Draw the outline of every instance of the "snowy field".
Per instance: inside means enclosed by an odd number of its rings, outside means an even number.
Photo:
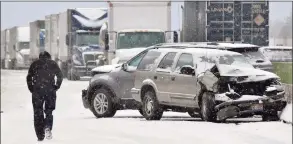
[[[63,84],[57,94],[57,104],[54,113],[53,139],[40,142],[46,144],[85,144],[89,143],[102,144],[196,144],[194,143],[203,144],[292,144],[292,125],[279,122],[261,122],[258,118],[228,120],[228,123],[220,124],[205,122],[195,118],[190,118],[187,113],[179,113],[165,112],[162,121],[147,121],[140,115],[138,111],[128,110],[117,112],[114,118],[110,118],[96,119],[90,111],[83,108],[81,97],[81,90],[87,87],[89,81],[68,81],[64,79]],[[4,113],[1,113],[1,144],[33,144],[37,143],[37,139],[35,135],[33,124],[33,116],[31,100],[31,95],[26,86],[26,71],[13,71],[1,70],[1,109]]]

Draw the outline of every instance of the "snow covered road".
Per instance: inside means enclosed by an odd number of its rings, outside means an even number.
[[[84,109],[81,100],[81,90],[87,87],[89,81],[68,81],[64,79],[63,84],[57,94],[57,104],[54,113],[53,139],[44,141],[39,143],[52,144],[85,144],[89,143],[108,144],[178,144],[193,144],[197,143],[204,144],[292,144],[292,125],[286,124],[279,122],[261,122],[260,119],[236,119],[228,120],[228,123],[222,124],[204,122],[199,119],[189,117],[188,113],[179,113],[165,112],[162,121],[147,121],[136,111],[132,110],[118,111],[114,118],[108,118],[96,119],[92,113],[88,110]],[[4,113],[1,113],[1,144],[32,144],[37,143],[33,125],[33,116],[31,100],[31,95],[26,86],[26,71],[13,71],[1,70],[1,109]]]

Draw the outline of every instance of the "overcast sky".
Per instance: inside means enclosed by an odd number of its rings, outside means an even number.
[[[1,2],[1,30],[15,26],[28,26],[28,23],[40,19],[44,19],[45,15],[47,15],[64,11],[68,8],[79,8],[102,7],[107,7],[107,4],[104,2]],[[283,21],[287,17],[292,14],[292,2],[270,2],[270,23],[278,20]],[[184,2],[172,2],[172,29],[179,29],[179,25],[181,25],[180,18],[181,20],[181,15],[180,6]]]

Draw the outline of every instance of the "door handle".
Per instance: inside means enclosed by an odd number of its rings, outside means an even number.
[[[175,76],[171,76],[171,80],[174,81],[175,80]]]
[[[157,76],[154,76],[155,81],[157,78]]]

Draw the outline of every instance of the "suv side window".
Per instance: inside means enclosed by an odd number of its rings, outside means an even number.
[[[194,67],[193,61],[193,57],[192,54],[182,53],[184,54],[181,54],[177,62],[175,69],[176,72],[180,71],[181,67],[185,65],[189,65],[193,67]]]
[[[161,61],[158,66],[158,68],[163,69],[169,69],[171,70],[174,60],[175,56],[176,56],[176,52],[171,52],[167,53]]]
[[[150,51],[147,52],[147,53],[142,59],[139,64],[137,68],[137,70],[145,71],[149,71],[153,68],[155,64],[155,60],[160,56],[161,52],[155,51],[150,50]]]
[[[128,64],[128,66],[137,67],[140,62],[144,56],[145,56],[147,52],[143,52],[145,53],[142,53],[138,56],[131,60]]]

